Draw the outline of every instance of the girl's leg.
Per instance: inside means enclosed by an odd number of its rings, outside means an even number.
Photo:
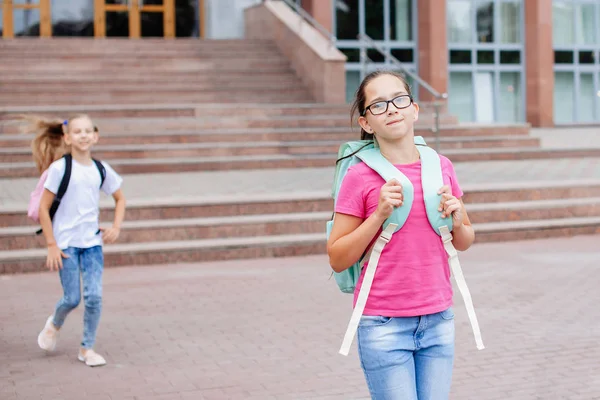
[[[415,368],[413,353],[415,349],[414,344],[414,333],[418,326],[419,318],[394,318],[374,316],[362,316],[358,330],[358,339],[359,355],[372,400],[417,400]]]
[[[442,312],[421,317],[427,322],[423,326],[421,337],[417,343],[418,349],[415,354],[415,363],[418,400],[448,400],[451,386],[453,366],[455,334],[454,315],[452,308]]]
[[[52,322],[57,329],[63,326],[66,317],[73,309],[77,307],[81,300],[80,275],[80,249],[70,247],[63,251],[69,258],[62,258],[63,268],[59,270],[59,274],[63,290],[63,296],[57,304]]]
[[[81,263],[83,282],[83,295],[85,308],[84,317],[84,327],[83,338],[81,346],[85,349],[89,349],[93,348],[96,338],[96,333],[100,318],[102,306],[102,277],[104,260],[101,246],[94,247],[82,250]]]

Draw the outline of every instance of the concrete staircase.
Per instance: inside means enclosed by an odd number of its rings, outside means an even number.
[[[57,104],[63,105],[140,103],[144,104],[195,103],[225,102],[230,103],[306,102],[313,100],[291,69],[288,61],[280,54],[273,43],[253,40],[205,41],[194,39],[170,41],[159,39],[130,40],[126,39],[97,40],[81,38],[43,40],[6,40],[0,42],[0,106],[23,106]]]
[[[225,172],[280,171],[284,176],[311,166],[333,168],[339,143],[359,138],[358,128],[350,126],[349,106],[317,104],[272,43],[259,41],[121,40],[0,40],[0,178],[6,180],[36,176],[29,147],[33,134],[19,134],[17,114],[38,114],[63,118],[72,113],[87,112],[101,129],[100,141],[93,151],[96,157],[107,160],[120,174],[146,174],[149,186],[154,173],[178,174],[187,171],[218,171]],[[120,243],[106,247],[106,265],[151,264],[322,253],[325,249],[324,222],[331,216],[332,202],[326,190],[313,188],[309,182],[297,190],[287,191],[273,183],[271,189],[255,195],[233,190],[228,196],[208,194],[175,200],[152,196],[143,201],[129,201]],[[600,232],[600,180],[558,183],[484,185],[465,189],[465,198],[480,241],[509,240]],[[459,124],[452,115],[442,115],[441,152],[457,163],[481,160],[507,160],[600,157],[599,148],[546,149],[541,147],[539,138],[529,135],[529,125],[468,126]],[[19,205],[0,207],[0,274],[41,270],[45,254],[42,239],[32,234],[38,228],[26,219],[26,201]],[[431,132],[432,116],[429,104],[423,104],[416,132],[435,145]],[[113,208],[103,205],[100,221],[111,221]],[[162,190],[177,192],[176,184]],[[266,176],[259,184],[269,186]]]
[[[325,252],[325,222],[330,218],[333,205],[327,192],[297,192],[236,196],[190,199],[183,201],[152,201],[129,204],[119,243],[106,246],[106,264],[111,266],[128,265],[140,265],[313,254]],[[477,242],[516,240],[600,233],[600,180],[590,182],[581,182],[559,185],[547,183],[522,187],[500,185],[465,191],[464,198],[477,233]],[[41,270],[46,254],[42,238],[33,234],[36,228],[26,217],[24,211],[1,212],[0,245],[0,273],[11,273]],[[111,221],[113,216],[112,207],[102,207],[100,221]]]

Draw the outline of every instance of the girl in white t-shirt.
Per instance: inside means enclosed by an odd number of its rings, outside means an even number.
[[[56,347],[58,333],[70,311],[77,307],[81,298],[81,280],[83,283],[83,297],[85,306],[83,336],[78,359],[90,366],[106,365],[105,359],[93,350],[102,304],[103,243],[112,243],[118,238],[125,211],[125,198],[121,190],[122,178],[104,161],[101,166],[97,166],[91,156],[91,148],[98,140],[98,132],[90,118],[85,115],[78,115],[63,122],[59,121],[36,120],[35,125],[40,131],[32,144],[33,153],[39,170],[53,160],[49,167],[39,208],[39,218],[48,249],[46,265],[51,271],[58,270],[64,294],[38,337],[38,344],[43,350],[52,351]],[[114,198],[116,204],[114,222],[110,229],[99,229],[98,223],[100,190]],[[64,174],[68,158],[57,158],[64,151],[71,154],[71,174],[67,189],[53,218],[50,217],[50,209]],[[102,167],[105,171],[104,182],[101,173]]]

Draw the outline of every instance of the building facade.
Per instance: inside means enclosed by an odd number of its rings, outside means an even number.
[[[336,37],[336,46],[349,58],[346,66],[347,98],[351,98],[365,72],[382,67],[392,68],[382,55],[357,38],[359,34],[366,35],[441,92],[448,92],[448,110],[463,122],[498,123],[529,122],[535,126],[600,123],[600,0],[292,0],[299,4]],[[5,38],[20,36],[171,37],[196,37],[218,39],[244,37],[243,9],[261,0],[0,0],[0,30]],[[365,49],[369,60],[365,69],[360,62],[360,51]],[[417,90],[417,96],[427,101],[427,93]]]

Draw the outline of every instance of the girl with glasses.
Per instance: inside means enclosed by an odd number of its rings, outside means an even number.
[[[420,155],[414,143],[414,126],[419,116],[419,106],[414,102],[409,86],[402,76],[390,71],[377,71],[366,76],[357,91],[352,111],[353,116],[358,112],[358,122],[361,127],[361,139],[376,140],[382,155],[408,178],[414,186],[414,201],[407,221],[383,249],[358,330],[358,347],[361,364],[372,398],[378,400],[444,400],[449,398],[453,365],[455,332],[454,315],[451,307],[453,294],[447,253],[440,238],[429,223],[423,198]],[[403,206],[403,189],[399,182],[393,179],[387,182],[376,172],[362,162],[349,168],[343,181],[336,201],[334,223],[327,246],[331,266],[335,272],[344,271],[358,261],[381,231],[382,225],[395,208]],[[443,196],[439,209],[443,217],[451,215],[453,224],[453,246],[460,251],[468,249],[474,241],[474,233],[461,198],[463,194],[451,161],[440,155],[444,185],[439,192]],[[355,305],[366,268],[365,264],[354,294]]]

